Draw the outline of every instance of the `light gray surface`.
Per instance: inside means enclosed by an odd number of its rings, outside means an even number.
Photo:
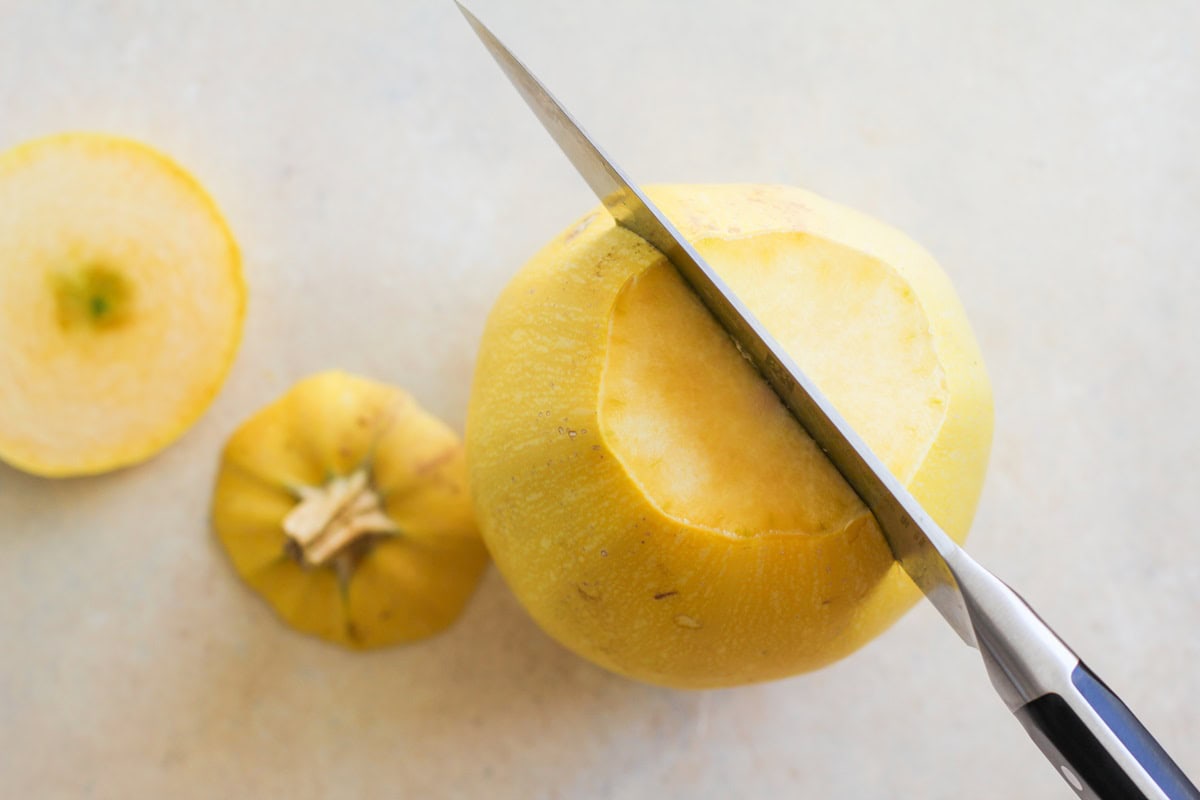
[[[769,685],[701,694],[648,688],[610,676],[563,651],[529,623],[493,571],[454,630],[427,644],[362,657],[287,632],[233,576],[206,529],[207,502],[218,448],[240,419],[308,372],[335,365],[410,387],[426,406],[462,427],[476,342],[489,304],[518,264],[593,201],[449,3],[0,2],[0,147],[62,129],[102,129],[142,138],[181,160],[217,197],[243,247],[251,301],[244,346],[221,398],[185,438],[149,464],[102,478],[48,483],[0,467],[0,796],[575,797],[1067,797],[1069,793],[993,696],[978,662],[929,607],[920,607],[864,651],[825,671]],[[609,2],[596,6],[478,0],[472,7],[540,75],[635,177],[644,181],[773,181],[799,184],[894,223],[931,249],[954,279],[981,341],[997,394],[997,442],[970,550],[1018,587],[1129,703],[1193,777],[1200,775],[1200,511],[1197,507],[1200,267],[1193,242],[1200,223],[1200,10],[1195,3],[821,3]]]

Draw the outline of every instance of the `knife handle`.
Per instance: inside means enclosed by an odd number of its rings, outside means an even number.
[[[1050,762],[1079,796],[1091,800],[1200,800],[1200,793],[1123,702],[1094,674],[1018,594],[959,549],[948,561],[968,608],[975,639],[994,687]]]
[[[1200,792],[1128,708],[1099,678],[1081,662],[1072,670],[1067,694],[1048,693],[1017,709],[1014,713],[1034,741],[1080,797],[1101,800],[1141,800],[1160,797],[1172,800],[1200,800]],[[1145,786],[1147,776],[1160,793],[1148,794],[1135,783],[1134,769],[1142,771],[1140,783]]]

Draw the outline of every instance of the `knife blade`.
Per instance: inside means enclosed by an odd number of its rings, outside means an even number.
[[[1155,798],[1200,800],[1200,792],[1127,708],[1017,594],[974,560],[945,533],[854,430],[763,325],[654,204],[605,153],[543,85],[461,2],[455,4],[524,100],[618,224],[643,238],[663,253],[778,396],[872,512],[897,561],[966,644],[979,648],[993,686],[1044,754],[1081,798]]]
[[[975,638],[961,593],[944,560],[958,548],[876,456],[765,327],[649,199],[600,148],[532,73],[474,16],[459,3],[461,11],[533,111],[617,222],[663,252],[742,351],[875,515],[890,546],[902,566],[966,643],[975,646]]]

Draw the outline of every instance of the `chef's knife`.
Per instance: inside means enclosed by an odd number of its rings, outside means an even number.
[[[1129,710],[1015,592],[967,555],[935,522],[856,433],[780,345],[662,213],[604,153],[545,88],[479,20],[459,3],[459,8],[528,105],[618,223],[649,242],[667,257],[717,320],[872,511],[893,552],[905,570],[966,643],[979,649],[994,687],[1048,759],[1082,798],[1200,800],[1200,793]]]

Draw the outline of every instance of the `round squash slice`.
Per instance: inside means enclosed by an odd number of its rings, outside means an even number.
[[[166,157],[139,143],[103,135],[69,134],[29,142],[0,156],[0,459],[44,477],[97,473],[143,461],[176,439],[203,413],[221,386],[240,342],[246,294],[237,247],[216,206],[196,181]]]
[[[485,329],[468,416],[468,459],[479,524],[496,564],[522,603],[551,636],[597,664],[633,678],[674,687],[718,687],[783,677],[825,665],[851,652],[885,629],[913,604],[919,593],[894,559],[871,514],[659,252],[597,210],[572,226],[523,268],[498,300]],[[965,538],[981,488],[991,436],[992,398],[978,349],[948,278],[930,257],[903,235],[880,223],[799,189],[757,186],[682,186],[651,189],[653,198],[893,471],[958,542]]]
[[[300,381],[280,399],[256,413],[234,433],[224,449],[212,507],[214,530],[240,575],[294,628],[352,648],[367,648],[415,640],[441,631],[459,616],[489,561],[475,525],[461,441],[446,425],[422,410],[407,392],[340,372],[325,372]]]

